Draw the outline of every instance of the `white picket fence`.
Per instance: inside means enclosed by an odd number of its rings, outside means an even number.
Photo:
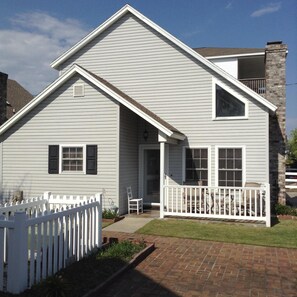
[[[285,181],[286,183],[285,187],[288,189],[297,189],[297,169],[291,169],[285,173],[286,177]]]
[[[164,186],[164,216],[191,217],[202,218],[225,219],[253,221],[261,221],[266,222],[267,227],[271,227],[270,202],[270,187],[268,183],[260,187],[218,187],[196,186],[180,185]]]
[[[101,246],[102,230],[102,197],[100,193],[90,197],[68,196],[54,196],[47,191],[43,196],[24,201],[20,204],[10,205],[7,204],[0,209],[0,290],[16,294],[19,293],[46,278],[54,274],[71,263],[79,260],[93,250]]]

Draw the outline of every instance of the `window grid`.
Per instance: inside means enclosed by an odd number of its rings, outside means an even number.
[[[187,148],[186,151],[186,182],[189,183],[193,183],[197,184],[199,182],[197,181],[202,181],[203,186],[204,185],[208,185],[208,149],[206,148],[201,148],[191,149]]]
[[[219,172],[218,181],[218,185],[221,186],[242,187],[242,149],[240,148],[220,148],[219,151],[219,163],[218,174]]]
[[[83,171],[83,148],[81,147],[63,147],[62,150],[62,171]]]

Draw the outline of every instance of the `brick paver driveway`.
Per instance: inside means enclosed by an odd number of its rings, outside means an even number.
[[[297,249],[274,248],[204,241],[151,236],[146,236],[135,234],[108,232],[103,232],[103,236],[124,239],[130,238],[155,242],[156,250],[134,269],[128,272],[117,281],[100,296],[202,296],[214,296],[219,297],[228,296],[267,296],[271,297],[278,296],[290,297],[297,296]]]

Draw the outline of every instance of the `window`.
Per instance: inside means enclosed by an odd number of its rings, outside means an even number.
[[[218,151],[218,186],[222,186],[241,187],[243,178],[243,163],[242,148],[219,148]]]
[[[208,185],[208,148],[186,148],[185,161],[185,179],[186,183],[192,183],[197,185],[198,181],[202,181],[203,186],[204,185]]]
[[[215,109],[215,113],[216,117],[245,117],[245,103],[235,97],[220,86],[216,84],[215,87],[215,94],[216,98]]]
[[[83,147],[62,147],[62,171],[83,171]]]
[[[48,156],[48,174],[55,174],[71,172],[75,172],[87,174],[97,174],[97,145],[49,145]]]

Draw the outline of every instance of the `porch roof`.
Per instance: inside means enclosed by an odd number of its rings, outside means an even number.
[[[107,87],[116,93],[129,103],[135,107],[135,108],[140,110],[146,115],[150,118],[153,119],[161,125],[165,127],[173,133],[173,135],[167,135],[169,136],[180,139],[181,138],[185,138],[184,134],[157,115],[141,104],[135,100],[106,80],[99,76],[86,69],[81,66],[77,65],[81,68]],[[140,116],[146,120],[148,119],[144,117],[140,115]],[[181,137],[175,137],[175,136],[179,136],[178,135]],[[153,124],[152,122],[153,126],[157,126]]]

